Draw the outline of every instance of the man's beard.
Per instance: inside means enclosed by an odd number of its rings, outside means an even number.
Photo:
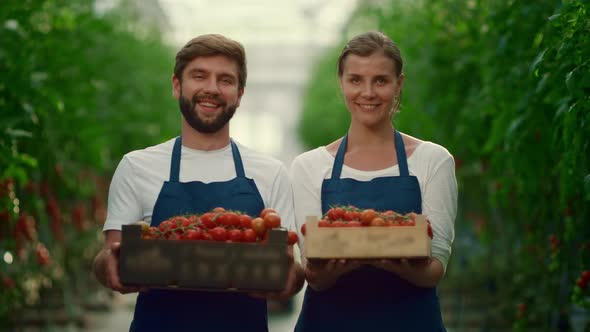
[[[190,101],[181,94],[178,100],[180,109],[183,116],[186,121],[192,128],[201,133],[215,133],[225,126],[233,116],[237,108],[237,104],[228,105],[225,101],[219,98],[210,96],[198,95],[193,96],[192,100]],[[195,107],[200,100],[205,98],[209,100],[214,100],[222,109],[221,113],[218,115],[211,121],[206,122],[200,117],[195,109]]]

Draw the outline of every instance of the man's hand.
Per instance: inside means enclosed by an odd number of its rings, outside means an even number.
[[[123,294],[141,291],[136,287],[127,287],[122,285],[119,276],[119,260],[120,248],[121,232],[112,230],[106,232],[105,246],[97,256],[96,256],[93,267],[95,275],[99,281],[106,287]]]
[[[287,281],[285,287],[282,291],[276,292],[254,292],[250,293],[250,296],[257,298],[273,300],[286,300],[290,298],[300,291],[303,286],[304,282],[304,275],[303,270],[299,263],[295,262],[293,252],[293,246],[289,246],[287,255],[289,260],[288,267],[288,272]]]

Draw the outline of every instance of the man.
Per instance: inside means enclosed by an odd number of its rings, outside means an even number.
[[[107,220],[104,226],[105,246],[95,259],[94,273],[103,285],[121,293],[139,291],[121,285],[118,272],[118,262],[122,225],[144,220],[154,226],[172,216],[187,213],[204,213],[218,206],[241,211],[256,217],[265,206],[275,208],[287,226],[293,222],[292,192],[285,167],[279,161],[234,143],[229,134],[229,122],[239,105],[243,94],[247,76],[245,52],[241,44],[220,35],[202,35],[188,42],[176,55],[176,62],[172,79],[174,96],[178,101],[182,116],[181,136],[158,145],[127,153],[119,164],[113,177],[109,191]],[[292,247],[289,247],[290,266],[287,287],[281,293],[255,294],[164,290],[140,291],[130,331],[267,331],[266,298],[287,299],[299,291],[303,283],[302,268],[292,260]]]

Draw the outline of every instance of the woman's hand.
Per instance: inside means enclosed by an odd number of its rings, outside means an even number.
[[[426,257],[428,258],[414,258],[388,259],[372,260],[370,264],[376,267],[396,274],[402,278],[415,285],[421,287],[427,287],[429,288],[436,287],[441,280],[444,274],[444,270],[442,264],[438,259]]]
[[[315,290],[323,290],[330,287],[343,275],[361,266],[363,263],[357,260],[335,259],[329,260],[308,260],[304,271],[305,273],[305,278],[310,286]]]

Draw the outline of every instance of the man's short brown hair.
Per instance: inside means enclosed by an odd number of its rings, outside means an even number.
[[[198,57],[223,55],[235,61],[238,66],[238,77],[239,89],[243,89],[246,84],[247,72],[245,51],[243,45],[238,42],[218,34],[207,34],[194,38],[184,45],[176,55],[176,61],[174,69],[174,74],[179,81],[182,82],[182,74],[188,63]]]

